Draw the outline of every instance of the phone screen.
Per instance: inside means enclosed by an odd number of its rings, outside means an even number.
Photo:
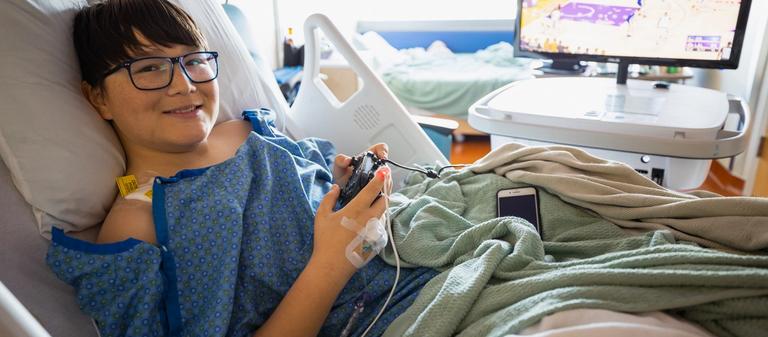
[[[514,216],[522,218],[528,221],[535,226],[536,230],[540,232],[540,228],[538,218],[538,212],[537,199],[535,194],[523,194],[525,195],[505,196],[498,197],[498,216]]]

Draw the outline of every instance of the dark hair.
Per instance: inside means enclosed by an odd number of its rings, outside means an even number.
[[[82,80],[95,87],[101,87],[103,83],[103,75],[112,67],[131,58],[130,54],[140,52],[148,46],[138,40],[136,32],[140,33],[150,41],[164,47],[170,47],[173,43],[207,49],[207,43],[191,17],[182,9],[166,0],[106,0],[81,9],[75,16],[73,33],[74,43],[81,72]]]

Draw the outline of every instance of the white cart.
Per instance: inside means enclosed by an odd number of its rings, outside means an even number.
[[[621,86],[609,78],[542,78],[511,83],[489,94],[470,107],[468,121],[472,127],[490,134],[492,148],[511,142],[533,145],[565,144],[580,147],[597,156],[626,163],[663,186],[678,190],[688,190],[700,186],[707,176],[712,159],[732,157],[744,151],[747,145],[751,128],[749,107],[742,99],[718,91],[674,84],[656,86],[653,82],[635,80]],[[726,125],[735,124],[735,130],[727,130]]]

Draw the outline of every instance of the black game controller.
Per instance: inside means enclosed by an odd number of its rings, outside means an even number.
[[[380,167],[386,165],[386,161],[380,159],[373,153],[369,151],[352,158],[351,166],[353,167],[353,172],[346,185],[342,189],[338,201],[341,207],[343,207],[351,201],[367,184],[374,176],[376,170]]]

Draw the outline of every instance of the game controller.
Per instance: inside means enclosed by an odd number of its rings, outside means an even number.
[[[367,184],[374,176],[375,173],[378,168],[386,165],[386,161],[380,159],[373,153],[369,151],[352,158],[351,166],[353,167],[353,172],[345,186],[342,189],[338,201],[341,207],[343,207],[351,201]]]

